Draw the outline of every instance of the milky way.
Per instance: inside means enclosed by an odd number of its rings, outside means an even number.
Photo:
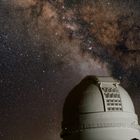
[[[140,98],[139,91],[140,75],[139,77],[140,67],[140,14],[140,0],[134,0],[66,0],[1,0],[0,3],[0,84],[0,138],[3,140],[7,140],[11,139],[16,140],[59,140],[59,132],[60,134],[62,108],[64,100],[71,88],[82,79],[85,75],[99,75],[106,76],[110,75],[120,80],[122,84],[130,93],[135,103],[137,113],[140,114],[139,104]]]

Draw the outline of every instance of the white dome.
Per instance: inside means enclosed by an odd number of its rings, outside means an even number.
[[[118,81],[110,77],[101,77],[89,76],[84,79],[70,92],[65,101],[64,107],[63,109],[62,136],[64,140],[120,140],[130,140],[134,138],[140,139],[140,136],[138,123],[137,116],[135,113],[133,104],[131,99],[127,92],[120,86]],[[120,139],[118,135],[118,134],[120,134]]]

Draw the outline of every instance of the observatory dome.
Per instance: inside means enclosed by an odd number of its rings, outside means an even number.
[[[67,97],[65,101],[63,111],[62,132],[61,137],[65,140],[131,140],[136,139],[140,140],[140,134],[137,115],[135,113],[134,107],[131,99],[128,93],[119,85],[119,81],[116,80],[111,77],[104,77],[88,76],[81,81],[78,85],[74,87]]]

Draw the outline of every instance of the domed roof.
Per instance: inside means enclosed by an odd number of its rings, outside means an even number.
[[[102,77],[88,76],[82,80],[76,87],[74,87],[67,97],[64,104],[63,114],[64,118],[68,118],[72,115],[73,116],[80,113],[88,113],[93,112],[91,113],[98,112],[115,111],[134,112],[134,107],[130,97],[126,91],[119,85],[119,82],[111,77]],[[115,107],[113,111],[112,109],[113,109],[113,105]],[[117,104],[118,105],[118,109],[117,106]],[[103,91],[106,90],[105,92]],[[110,109],[109,107],[110,105]]]
[[[69,140],[78,139],[82,137],[82,140],[94,140],[92,139],[99,140],[103,139],[107,140],[111,139],[112,140],[116,140],[115,138],[118,140],[123,140],[121,139],[127,140],[136,136],[140,139],[140,134],[138,130],[139,128],[137,115],[135,113],[134,107],[131,99],[128,93],[119,85],[119,81],[116,80],[111,77],[104,77],[88,76],[82,80],[78,85],[74,87],[68,95],[65,101],[63,111],[62,134],[61,136],[65,139],[63,140]],[[120,138],[117,138],[119,134],[120,134]],[[102,132],[102,135],[100,135],[100,132]],[[127,129],[130,128],[132,129]]]

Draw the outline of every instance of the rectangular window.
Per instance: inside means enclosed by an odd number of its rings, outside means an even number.
[[[117,88],[116,87],[112,88],[114,87],[109,88],[111,87],[102,87],[101,89],[102,91],[105,103],[106,112],[107,111],[122,111],[122,106],[120,94]]]

